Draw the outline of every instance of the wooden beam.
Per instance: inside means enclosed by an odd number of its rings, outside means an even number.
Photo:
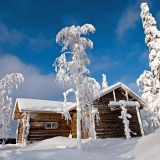
[[[127,90],[126,93],[126,100],[129,101],[128,94]]]
[[[113,93],[114,101],[116,101],[115,90],[113,90]]]
[[[140,130],[143,137],[145,135],[144,132],[142,123],[139,111],[138,107],[136,107],[137,115],[140,127]]]

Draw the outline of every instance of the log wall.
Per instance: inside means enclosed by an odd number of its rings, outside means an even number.
[[[31,116],[30,119],[30,128],[28,137],[28,141],[37,141],[58,136],[63,136],[68,137],[70,133],[71,129],[71,123],[69,120],[67,125],[67,121],[64,119],[62,119],[62,114],[58,113],[37,113],[37,115],[35,116]],[[58,122],[58,128],[56,129],[47,129],[45,128],[46,122]]]
[[[30,126],[29,133],[27,139],[27,141],[30,141],[30,143],[37,141],[43,140],[45,139],[54,137],[59,136],[63,136],[68,137],[70,133],[71,129],[71,121],[68,121],[68,125],[67,122],[65,119],[62,119],[62,114],[58,113],[31,113],[30,116]],[[23,126],[22,119],[20,119],[19,122],[18,132],[17,139],[17,143],[18,143],[22,144],[22,140]],[[46,122],[58,122],[58,128],[56,129],[46,129]]]
[[[120,108],[119,110],[110,111],[112,110],[108,107],[109,101],[114,101],[113,92],[112,92],[103,96],[98,100],[94,101],[94,107],[98,108],[98,109],[100,116],[100,120],[98,124],[96,122],[95,126],[97,134],[97,137],[102,138],[116,138],[123,137],[125,138],[124,128],[124,124],[121,122],[124,121],[117,116],[121,116],[121,112]],[[129,119],[129,128],[134,132],[138,134],[136,135],[132,134],[134,133],[130,133],[131,135],[131,137],[140,136],[141,136],[140,126],[139,123],[137,115],[136,109],[135,107],[133,108],[126,108],[128,109],[128,113],[132,115],[132,118]],[[116,91],[115,89],[116,101],[122,100],[126,100],[125,94],[120,90],[117,89]],[[129,96],[129,99],[135,100],[133,98]]]

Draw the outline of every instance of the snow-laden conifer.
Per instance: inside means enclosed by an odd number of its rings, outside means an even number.
[[[150,117],[148,121],[150,127],[154,127],[159,124],[160,108],[160,62],[160,32],[157,28],[155,19],[149,11],[149,7],[148,7],[147,3],[142,3],[141,6],[142,12],[141,10],[141,15],[144,31],[145,35],[146,33],[145,42],[146,44],[149,48],[150,53],[149,54],[149,66],[151,67],[151,71],[144,71],[142,75],[141,74],[137,81],[138,86],[140,86],[140,92],[142,93],[142,97],[148,104],[149,113]]]
[[[8,96],[12,93],[13,86],[14,87],[15,85],[17,89],[18,88],[18,84],[25,80],[22,74],[18,73],[11,73],[13,74],[8,74],[3,78],[0,81],[0,138],[3,139],[3,143],[2,143],[4,146],[5,140],[7,140],[9,138],[10,134],[10,130],[11,114],[12,98]]]
[[[105,74],[102,74],[102,89],[106,89],[108,86],[107,79]]]
[[[94,122],[94,118],[96,114],[98,120],[98,111],[93,107],[92,103],[93,99],[99,96],[100,88],[100,86],[96,80],[92,78],[90,78],[90,72],[87,68],[86,65],[90,63],[90,61],[86,54],[85,49],[92,49],[93,47],[93,42],[89,39],[83,36],[84,35],[88,34],[90,32],[94,33],[95,29],[91,24],[84,24],[86,25],[74,27],[74,25],[70,27],[66,27],[61,30],[57,35],[56,38],[56,42],[62,46],[62,52],[61,56],[57,58],[54,64],[56,72],[57,72],[56,79],[64,84],[71,84],[75,86],[75,89],[70,89],[63,94],[65,99],[64,112],[63,114],[67,120],[71,119],[66,104],[67,100],[67,96],[70,92],[74,93],[76,98],[77,114],[77,147],[78,149],[82,149],[81,142],[81,120],[83,120],[85,124],[86,128],[85,130],[88,131],[90,137],[95,137]],[[67,61],[67,54],[71,54],[72,58],[71,61]]]

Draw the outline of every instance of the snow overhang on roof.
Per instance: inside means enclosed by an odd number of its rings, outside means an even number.
[[[108,87],[108,88],[101,90],[100,94],[100,98],[101,97],[107,94],[108,93],[113,92],[111,91],[115,90],[119,88],[121,88],[125,91],[129,93],[128,94],[135,98],[140,104],[142,104],[143,107],[147,107],[147,103],[133,91],[124,84],[121,82],[119,82],[113,85]],[[98,99],[98,98],[99,97],[95,98]]]
[[[50,112],[61,113],[63,110],[64,102],[58,101],[53,101],[43,100],[33,99],[17,98],[15,104],[12,118],[15,120],[19,118],[16,117],[19,117],[20,113],[23,112]],[[75,106],[74,103],[70,102],[67,102],[67,106],[70,110],[72,107],[73,106]]]

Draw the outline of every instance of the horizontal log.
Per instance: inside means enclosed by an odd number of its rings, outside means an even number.
[[[121,115],[109,115],[101,116],[100,114],[100,120],[98,121],[107,120],[118,121],[122,121],[124,120],[118,117]],[[139,120],[135,117],[128,119],[129,121],[132,120],[137,120],[137,121]]]
[[[64,132],[59,132],[45,133],[41,132],[33,133],[29,133],[28,137],[29,136],[30,137],[33,136],[31,137],[38,136],[50,136],[61,135],[65,134],[69,135],[70,133],[70,131],[62,131]]]
[[[101,139],[106,138],[125,138],[125,136],[121,135],[115,135],[117,136],[113,135],[114,136],[110,135],[97,135],[98,138],[103,138]]]
[[[96,132],[98,136],[99,135],[123,135],[121,136],[125,135],[124,132],[113,132],[107,131],[109,132]]]
[[[119,129],[115,130],[107,129],[109,130],[105,129],[107,130],[96,130],[96,133],[99,134],[103,134],[114,133],[119,134],[120,132],[120,134],[124,132],[124,130]]]
[[[98,129],[110,129],[115,130],[116,128],[119,129],[123,129],[124,127],[125,126],[120,126],[116,125],[118,126],[100,126],[96,127],[96,131]]]
[[[118,127],[120,126],[112,126],[114,127],[110,126],[108,127],[100,127],[98,128],[97,126],[96,131],[101,130],[114,130],[112,131],[116,130],[114,131],[119,130],[124,130],[124,126]],[[129,127],[131,130],[135,130],[140,131],[139,128],[133,126],[129,126]]]
[[[95,128],[99,128],[99,127],[103,128],[114,127],[112,128],[119,127],[120,128],[124,126],[124,124],[122,123],[115,123],[114,125],[110,123],[98,123],[100,124],[96,124],[95,127]]]
[[[112,129],[96,129],[97,134],[102,133],[111,132],[112,133],[116,133],[121,132],[119,133],[124,132],[124,129],[120,129],[119,128],[115,129],[114,130]]]
[[[49,132],[51,130],[51,131],[64,130],[71,130],[71,128],[69,127],[65,127],[61,126],[63,127],[58,127],[57,129],[47,129],[44,127],[32,127],[28,130],[30,131],[41,130],[46,130],[46,132]]]
[[[45,135],[29,135],[27,139],[45,139],[54,137],[61,136],[68,137],[69,135],[69,133],[62,133],[64,134],[59,134]]]
[[[109,132],[96,132],[98,137],[102,138],[106,137],[110,138],[114,137],[112,138],[121,137],[125,137],[125,133],[123,132],[111,132],[107,131]],[[137,134],[135,135],[132,133],[130,133],[131,137],[136,137],[141,136],[141,133],[139,132],[134,132]]]
[[[47,136],[35,137],[28,137],[27,139],[28,141],[39,140],[43,140],[56,137],[60,136],[65,137],[69,137],[69,134],[65,135],[62,135],[59,134],[51,136]]]
[[[30,114],[35,114],[39,116],[47,116],[45,115],[50,116],[62,116],[62,114],[61,113],[57,113],[51,112],[53,113],[49,112],[51,113],[47,112],[48,113],[42,112],[33,112]]]
[[[47,130],[43,129],[45,130],[41,129],[34,129],[36,130],[31,130],[30,129],[29,134],[34,133],[32,134],[36,133],[34,134],[39,133],[45,133],[43,134],[48,133],[57,133],[66,132],[70,132],[72,130],[52,130],[48,129],[50,130]]]
[[[64,125],[65,126],[71,126],[71,123],[68,123],[67,125],[67,121],[63,122],[65,121],[59,121],[61,120],[57,121],[46,121],[46,122],[42,121],[38,121],[32,122],[34,121],[30,122],[30,126],[45,126],[47,122],[51,122],[51,123],[56,122],[58,122],[58,126]]]
[[[67,123],[71,123],[71,121],[68,121],[68,122],[64,119],[58,119],[52,118],[54,119],[50,119],[44,118],[46,119],[37,118],[39,119],[30,119],[30,122],[57,122],[67,124]]]
[[[47,122],[31,122],[30,125],[30,127],[45,127]],[[71,127],[71,124],[66,124],[65,122],[65,124],[61,122],[56,122],[58,123],[58,127]],[[52,121],[51,123],[53,123]]]
[[[58,132],[46,133],[41,134],[43,133],[41,132],[29,133],[28,137],[29,136],[45,136],[43,135],[48,136],[50,136],[58,134],[67,134],[71,132],[69,131],[64,131],[62,132]]]

